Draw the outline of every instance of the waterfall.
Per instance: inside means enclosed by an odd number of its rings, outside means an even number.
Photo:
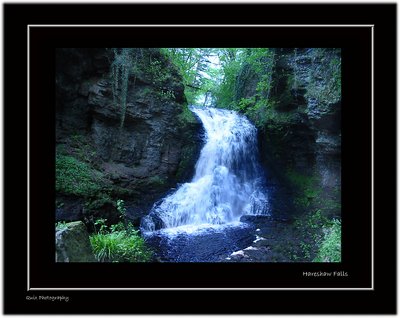
[[[268,200],[263,186],[264,180],[258,161],[258,157],[256,129],[246,117],[230,110],[210,108],[198,108],[192,107],[191,109],[201,121],[205,130],[205,144],[202,149],[195,168],[195,173],[191,182],[183,184],[173,193],[167,196],[154,205],[148,216],[142,219],[141,227],[145,231],[153,231],[160,228],[170,228],[187,225],[222,224],[238,221],[242,215],[249,214],[255,215],[268,213]]]

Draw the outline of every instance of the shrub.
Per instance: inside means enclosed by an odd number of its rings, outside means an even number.
[[[120,219],[124,219],[126,216],[126,209],[124,200],[120,199],[118,199],[116,203],[117,209],[120,214],[120,216],[119,214]]]
[[[314,262],[341,262],[341,220],[334,219],[330,227],[324,227],[325,235],[320,247],[317,257],[314,260]]]

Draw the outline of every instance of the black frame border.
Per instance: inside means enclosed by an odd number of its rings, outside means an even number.
[[[110,9],[120,13],[125,9],[129,9],[119,20],[118,25],[124,21],[131,21],[132,17],[126,15],[133,10],[136,14],[135,19],[136,24],[143,20],[144,25],[150,21],[144,22],[145,18],[140,12],[149,13],[154,7],[154,5],[113,5],[109,6],[105,5],[100,5],[95,7],[98,13],[102,13],[97,18],[89,15],[84,16],[93,9],[93,5],[36,5],[5,5],[5,52],[4,56],[5,64],[5,93],[5,109],[4,113],[6,121],[5,124],[5,146],[6,154],[12,151],[18,153],[19,155],[17,160],[9,155],[5,155],[5,167],[19,165],[25,168],[24,161],[24,151],[16,150],[13,142],[6,137],[13,135],[16,131],[16,127],[10,124],[13,119],[20,117],[21,109],[11,108],[7,105],[12,105],[12,97],[10,92],[14,92],[19,89],[15,85],[20,79],[21,74],[24,74],[24,53],[22,49],[25,45],[23,32],[24,28],[26,37],[26,26],[29,24],[49,24],[53,21],[57,20],[57,24],[68,22],[71,16],[68,14],[74,12],[77,21],[85,21],[84,24],[88,23],[103,24],[106,19],[109,25],[111,24],[104,14]],[[380,66],[392,67],[395,60],[395,40],[391,43],[386,42],[388,37],[394,39],[397,32],[389,25],[396,20],[395,6],[390,5],[311,5],[303,4],[305,5],[231,5],[230,13],[232,9],[237,14],[243,10],[251,13],[256,16],[256,19],[252,19],[252,24],[258,21],[267,21],[276,22],[267,24],[305,24],[319,24],[318,21],[324,20],[324,24],[334,23],[335,17],[335,13],[341,12],[341,21],[351,24],[365,24],[374,25],[375,51],[374,57],[376,62],[379,57],[388,56],[387,60],[379,62]],[[26,312],[33,313],[48,312],[46,313],[57,312],[62,308],[62,312],[82,312],[93,313],[97,310],[87,311],[78,311],[76,306],[83,301],[83,297],[91,301],[94,299],[105,299],[106,295],[110,296],[110,291],[71,291],[64,289],[64,292],[58,291],[51,291],[39,292],[34,290],[26,291],[26,284],[21,284],[21,279],[16,280],[17,284],[11,284],[11,277],[16,278],[11,272],[17,269],[10,265],[10,261],[6,261],[4,266],[5,278],[5,297],[6,311],[10,313],[21,313]],[[396,274],[395,267],[395,259],[393,257],[391,262],[387,262],[383,267],[381,262],[375,262],[375,273],[380,273],[376,278],[376,283],[373,290],[369,291],[356,291],[349,289],[345,292],[354,295],[361,295],[362,292],[365,298],[371,299],[371,303],[360,302],[356,296],[351,303],[346,303],[344,292],[338,291],[322,291],[328,299],[333,292],[335,296],[341,298],[343,303],[342,307],[330,311],[331,313],[338,312],[353,312],[347,308],[352,308],[359,313],[363,312],[367,313],[380,312],[392,312],[396,305],[393,301],[395,293],[395,284],[390,282]],[[232,299],[240,299],[239,295],[245,299],[254,295],[262,293],[276,299],[278,295],[283,292],[296,298],[300,291],[291,290],[279,291],[222,291],[211,288],[208,292],[196,290],[189,292],[194,296],[200,294],[210,300],[210,306],[202,308],[197,308],[197,311],[193,307],[188,310],[168,307],[143,311],[140,309],[124,308],[122,312],[140,312],[144,313],[157,312],[171,313],[176,312],[195,312],[200,313],[219,312],[230,313],[226,303],[222,302],[216,307],[217,303],[212,300],[213,294],[218,293],[225,292],[233,295]],[[250,310],[235,310],[235,312],[252,313],[277,312],[281,313],[300,312],[304,313],[309,312],[325,312],[322,306],[315,308],[316,310],[311,309],[300,302],[296,301],[296,308],[280,310],[271,302],[272,307],[266,308],[259,306]],[[47,295],[60,295],[72,293],[71,300],[75,297],[75,302],[65,303],[66,304],[58,303],[58,307],[53,305],[57,302],[35,302],[26,297],[43,292]],[[375,63],[375,79],[378,76],[388,77],[394,80],[384,88],[389,91],[388,96],[384,99],[388,105],[392,105],[395,99],[395,73],[385,68],[377,67]],[[12,206],[9,194],[16,193],[19,188],[12,180],[15,179],[10,175],[9,170],[5,170],[5,181],[7,185],[5,192],[5,203],[6,211],[9,211]],[[187,24],[184,18],[171,14],[171,16],[163,15],[156,15],[153,20],[157,20],[157,24],[164,23],[168,24],[172,21],[179,21],[179,24]],[[17,220],[18,216],[5,213],[4,217],[5,227],[5,244],[11,242],[13,234],[6,225]],[[124,298],[128,294],[134,294],[141,299],[150,293],[164,297],[165,292],[159,290],[153,291],[136,291],[116,292],[120,295],[124,294]],[[201,9],[189,23],[205,23],[201,17],[201,13],[209,6],[203,5],[197,5],[195,9]],[[374,223],[375,227],[378,232],[382,230],[382,221],[378,216],[380,215],[375,215]],[[35,151],[42,150],[46,155],[50,152],[46,150],[47,143],[39,143],[35,145]],[[308,13],[300,19],[296,12],[299,10],[304,13],[311,10],[312,14],[326,12],[320,16],[312,16]],[[381,122],[382,116],[375,107],[374,118],[375,126]],[[375,102],[377,101],[376,96],[382,97],[382,88],[379,84],[375,86]],[[79,272],[83,269],[75,264],[68,264],[73,273]],[[163,7],[170,13],[175,12],[175,5],[157,5]],[[306,293],[311,297],[315,297],[319,299],[317,291],[310,290]],[[381,180],[381,174],[377,174],[375,170],[374,177],[375,183],[379,180],[387,183],[387,180]],[[213,10],[219,8],[216,12],[220,12],[225,9],[224,5],[213,5]],[[41,157],[45,162],[44,169],[49,169],[52,167],[51,162]],[[5,245],[5,249],[4,256],[10,256],[11,250],[10,246]],[[56,264],[61,266],[56,270],[57,274],[66,270],[64,264]],[[275,14],[289,9],[288,14],[284,18]],[[383,145],[375,143],[375,154],[379,148],[388,153],[386,148],[382,149]],[[395,243],[388,242],[385,249],[394,250]],[[24,103],[24,96],[20,94],[16,98],[22,106]],[[260,12],[266,12],[256,10],[268,8],[268,12],[267,16],[262,17]],[[181,8],[193,11],[194,5],[181,6]],[[395,115],[388,121],[391,123],[390,127],[395,127]],[[40,241],[31,242],[31,246],[43,246]],[[28,171],[21,169],[18,171],[24,181],[23,175]],[[17,259],[21,267],[24,258],[20,255]],[[44,163],[38,160],[33,162],[42,168]],[[393,226],[396,224],[390,222],[392,231],[387,231],[389,234],[394,235]],[[249,23],[244,17],[236,21],[241,21],[241,24]],[[36,94],[41,94],[31,89],[31,97],[35,98]],[[35,138],[34,131],[30,130],[30,136],[31,140]],[[380,256],[382,256],[382,252],[376,251],[375,260]],[[123,266],[119,268],[126,273],[130,269]],[[185,295],[185,291],[174,291],[175,294]],[[104,310],[102,307],[101,312],[113,312],[112,308]],[[213,14],[209,21],[216,21],[217,17]],[[42,121],[44,113],[40,113],[41,116],[36,115],[35,119],[41,118]],[[51,120],[51,116],[47,115],[44,120],[45,122]],[[389,288],[382,289],[382,280]],[[395,137],[388,136],[389,141],[395,141]],[[51,81],[52,77],[47,74],[46,80]],[[20,297],[22,294],[26,296],[22,299],[21,297],[16,298],[17,293]],[[389,215],[388,218],[395,219],[395,215]],[[14,34],[20,35],[17,42]],[[43,98],[48,100],[48,98],[39,95],[37,98]],[[50,57],[44,54],[41,59]],[[75,10],[79,8],[79,13],[77,16]],[[52,13],[54,15],[44,15],[43,13]],[[389,209],[395,207],[388,203]],[[221,310],[211,310],[211,308],[220,308]],[[14,65],[19,72],[16,75]],[[44,181],[37,178],[33,180],[40,180],[39,184]],[[19,275],[23,272],[19,266]],[[350,15],[357,12],[357,17]],[[40,249],[36,249],[35,252],[39,251],[39,255],[45,256],[40,254]],[[77,41],[70,38],[66,41]],[[20,237],[20,243],[23,243],[23,238]],[[162,45],[158,42],[158,47],[168,45]],[[70,280],[73,285],[77,281]],[[100,36],[93,41],[100,40]],[[376,191],[375,196],[381,193]],[[328,8],[329,14],[324,10]],[[34,68],[38,66],[31,63]],[[39,261],[38,268],[42,266]],[[232,24],[233,19],[228,19]],[[305,39],[300,37],[300,42]],[[38,279],[43,281],[43,276]],[[20,49],[16,53],[14,49]],[[375,157],[375,163],[379,161]],[[396,164],[392,162],[392,168]],[[386,259],[392,259],[386,255]],[[353,80],[358,78],[354,75]],[[123,45],[123,38],[120,43]],[[375,241],[378,241],[376,234]],[[183,274],[190,274],[192,271]],[[57,38],[52,40],[57,42]],[[19,64],[14,63],[19,60]],[[45,174],[45,179],[49,176]],[[380,303],[376,302],[379,298]],[[158,12],[164,12],[162,9]],[[348,116],[354,119],[358,118]],[[361,173],[359,176],[363,179]],[[5,257],[6,260],[11,257]],[[357,242],[361,242],[361,238]],[[39,270],[42,275],[44,273]],[[25,288],[20,289],[24,285]],[[363,303],[363,307],[359,306]]]

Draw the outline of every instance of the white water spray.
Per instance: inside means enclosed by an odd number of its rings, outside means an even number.
[[[247,118],[233,111],[211,108],[192,108],[192,110],[202,121],[206,134],[206,141],[196,165],[195,174],[191,182],[183,184],[179,189],[154,205],[149,215],[142,219],[142,229],[146,231],[153,231],[159,227],[170,228],[186,225],[223,224],[238,221],[242,215],[249,214],[255,215],[268,213],[268,203],[265,191],[262,186],[263,178],[258,162],[258,156],[256,140],[256,129]]]

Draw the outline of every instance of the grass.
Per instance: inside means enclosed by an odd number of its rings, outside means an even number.
[[[150,261],[152,257],[152,253],[146,246],[143,238],[139,236],[138,231],[135,231],[130,225],[126,229],[123,224],[121,223],[113,226],[109,229],[103,224],[99,232],[90,236],[90,240],[96,259],[100,262],[145,262]]]

